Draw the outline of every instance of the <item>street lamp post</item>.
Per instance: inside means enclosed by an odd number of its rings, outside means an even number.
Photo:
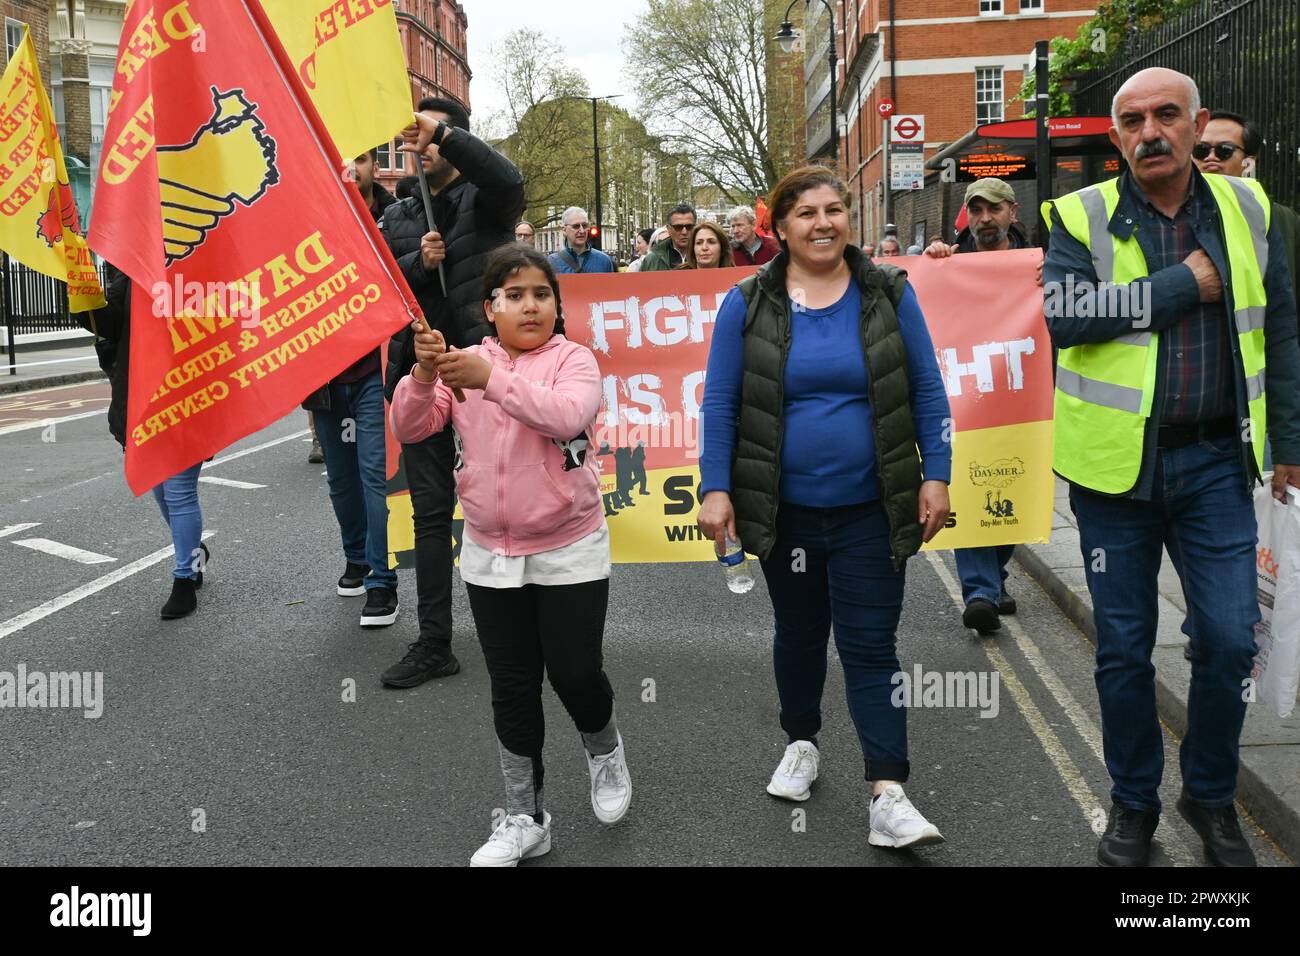
[[[830,99],[832,150],[832,155],[837,174],[839,170],[839,135],[837,111],[836,80],[838,57],[836,40],[837,26],[833,7],[825,0],[820,0],[830,18],[830,46],[829,53],[830,75]],[[792,0],[786,11],[779,31],[774,39],[783,52],[788,54],[793,52],[797,36],[789,19],[790,12],[800,0]],[[809,6],[812,0],[803,0],[805,6]]]

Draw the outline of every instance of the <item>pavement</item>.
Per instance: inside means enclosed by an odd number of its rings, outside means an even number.
[[[221,453],[204,469],[201,499],[211,555],[197,613],[179,622],[159,621],[173,555],[167,530],[150,495],[134,498],[124,484],[121,449],[105,432],[103,382],[35,389],[0,427],[0,674],[74,672],[102,675],[102,710],[0,707],[0,865],[463,865],[488,834],[503,800],[487,678],[462,585],[453,588],[454,642],[462,673],[403,692],[382,688],[377,677],[416,638],[413,572],[400,571],[401,616],[391,629],[359,628],[360,600],[337,597],[334,586],[343,561],[322,467],[309,465],[305,417],[298,411]],[[911,561],[898,643],[903,673],[980,679],[994,694],[981,701],[917,697],[908,708],[911,800],[947,837],[943,846],[900,852],[871,847],[861,753],[832,643],[823,707],[821,776],[804,804],[775,800],[763,790],[784,749],[771,664],[772,615],[761,574],[749,595],[733,596],[712,564],[616,565],[604,648],[635,791],[630,816],[615,828],[594,821],[578,735],[551,691],[545,692],[548,809],[554,817],[552,852],[528,865],[1092,866],[1109,802],[1090,643],[1035,579],[1013,565],[1010,586],[1020,608],[993,640],[962,628],[960,591],[950,553],[937,552]],[[1174,811],[1178,775],[1166,773],[1154,863],[1166,866],[1202,866],[1200,841]],[[1274,826],[1245,814],[1245,831],[1262,866],[1292,866]],[[1177,735],[1165,732],[1166,764],[1177,766]],[[670,503],[659,488],[636,505],[657,509]]]
[[[53,348],[19,346],[16,357],[16,366],[11,373],[10,357],[7,351],[0,358],[0,395],[106,378],[99,366],[93,346],[88,339],[83,343]]]
[[[1251,703],[1241,738],[1238,801],[1293,859],[1300,859],[1300,706],[1285,720],[1262,703]],[[1050,544],[1017,546],[1016,559],[1050,595],[1067,616],[1095,646],[1096,638],[1092,601],[1087,588],[1077,524],[1069,505],[1067,483],[1057,478],[1055,492],[1053,529]],[[1186,614],[1186,600],[1177,574],[1166,552],[1159,578],[1159,622],[1153,660],[1156,670],[1157,708],[1168,730],[1180,738],[1186,730],[1191,673],[1190,663],[1182,656],[1188,640],[1181,630]],[[1177,764],[1166,763],[1166,777],[1176,773]]]

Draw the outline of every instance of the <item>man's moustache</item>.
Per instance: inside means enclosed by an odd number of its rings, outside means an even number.
[[[1168,142],[1162,139],[1153,141],[1140,143],[1135,154],[1135,159],[1140,160],[1149,156],[1171,155],[1173,151],[1172,147]]]

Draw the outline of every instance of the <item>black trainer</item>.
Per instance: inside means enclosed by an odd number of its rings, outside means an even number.
[[[1136,810],[1113,803],[1109,815],[1107,827],[1100,841],[1097,854],[1099,863],[1103,866],[1114,867],[1144,867],[1148,865],[1153,835],[1159,823],[1159,810]]]
[[[409,645],[407,655],[381,675],[381,681],[385,686],[397,688],[412,688],[432,679],[454,675],[460,671],[459,662],[449,648],[441,650],[429,642],[417,641]]]
[[[1216,808],[1207,807],[1192,800],[1184,794],[1179,797],[1177,807],[1181,815],[1202,839],[1206,856],[1215,867],[1252,867],[1257,866],[1255,856],[1242,833],[1234,804]]]
[[[1000,629],[1000,624],[997,606],[992,602],[983,598],[974,598],[967,606],[963,614],[962,622],[965,627],[977,630],[982,635],[993,633]]]
[[[161,610],[161,619],[166,620],[172,620],[182,618],[192,613],[197,608],[197,601],[195,593],[197,587],[195,579],[179,578],[174,578],[171,595]]]
[[[1004,585],[1003,586],[996,605],[999,615],[1014,615],[1017,611],[1017,602],[1007,591]]]
[[[364,583],[371,570],[367,564],[355,564],[349,561],[346,566],[346,570],[339,580],[337,587],[337,594],[350,597],[364,595],[366,590]]]
[[[399,607],[396,590],[382,587],[368,590],[366,604],[361,613],[360,624],[364,627],[380,627],[392,625],[397,618]]]

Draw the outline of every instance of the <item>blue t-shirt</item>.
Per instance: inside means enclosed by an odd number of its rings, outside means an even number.
[[[792,340],[784,377],[784,413],[780,488],[781,500],[812,507],[832,507],[862,503],[879,498],[868,372],[860,334],[861,294],[856,281],[852,281],[837,303],[822,309],[802,309],[792,313]],[[730,489],[743,370],[743,326],[747,307],[739,289],[732,289],[716,314],[702,405],[701,493]],[[916,296],[909,283],[896,312],[906,352],[911,404],[925,480],[951,480],[950,409],[932,345]]]
[[[575,257],[581,265],[583,274],[613,273],[618,272],[612,260],[604,251],[589,248],[578,256],[566,243],[565,248],[550,255],[549,259],[555,272],[559,274],[572,274],[577,271],[574,266]]]

